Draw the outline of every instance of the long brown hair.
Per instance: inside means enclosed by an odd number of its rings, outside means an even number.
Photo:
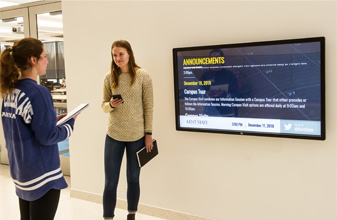
[[[111,63],[111,73],[113,82],[111,88],[113,89],[117,87],[118,86],[118,82],[119,76],[121,73],[121,69],[116,65],[114,61],[112,52],[113,48],[117,47],[121,47],[126,49],[130,57],[129,56],[129,60],[128,64],[131,76],[131,85],[134,83],[136,75],[136,71],[135,68],[140,68],[136,63],[132,48],[130,44],[130,43],[125,40],[118,40],[113,43],[111,49],[112,62]]]
[[[18,83],[18,80],[20,76],[20,72],[24,71],[32,67],[31,63],[29,61],[31,57],[36,57],[38,60],[43,51],[43,44],[40,40],[33,38],[24,38],[15,42],[12,48],[8,48],[3,51],[0,56],[0,93],[2,97],[3,97],[14,89]]]

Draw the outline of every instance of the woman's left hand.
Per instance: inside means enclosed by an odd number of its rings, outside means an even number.
[[[152,151],[153,147],[153,144],[152,135],[145,135],[145,144],[147,152],[147,153]]]
[[[68,114],[60,114],[62,115],[57,115],[57,121],[58,121],[67,115]]]

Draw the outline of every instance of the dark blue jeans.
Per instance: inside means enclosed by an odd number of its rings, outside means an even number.
[[[103,194],[103,218],[110,218],[114,217],[114,211],[116,206],[117,194],[117,188],[119,180],[120,172],[121,165],[125,149],[126,149],[127,167],[127,193],[128,211],[132,212],[136,212],[138,208],[139,199],[140,195],[140,186],[139,182],[140,172],[140,168],[137,161],[136,152],[141,149],[144,145],[144,137],[136,141],[132,142],[121,142],[113,139],[107,135],[106,137],[105,146],[104,164],[105,166],[105,186]]]

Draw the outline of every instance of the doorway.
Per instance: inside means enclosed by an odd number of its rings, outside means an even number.
[[[62,7],[61,2],[56,2],[46,2],[26,4],[20,6],[10,7],[8,10],[0,9],[0,46],[1,44],[0,52],[8,47],[11,47],[15,41],[24,37],[33,37],[41,40],[43,43],[48,55],[48,60],[49,62],[46,75],[40,77],[38,81],[39,84],[47,87],[50,91],[53,98],[55,110],[59,114],[67,113],[67,99],[66,76],[64,61],[63,36]],[[70,175],[70,163],[69,140],[64,141],[59,143],[59,150],[61,165],[64,175]],[[5,145],[2,128],[0,125],[0,163],[4,164],[8,164],[7,151]]]

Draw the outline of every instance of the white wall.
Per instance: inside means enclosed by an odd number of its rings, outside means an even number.
[[[254,1],[243,2],[217,1],[156,1],[71,1],[63,0],[63,5],[66,69],[69,105],[71,109],[81,102],[89,102],[91,106],[78,117],[74,134],[70,141],[72,189],[102,195],[104,183],[103,162],[103,149],[108,116],[100,108],[102,96],[102,85],[104,74],[109,71],[111,59],[110,48],[113,41],[120,39],[126,39],[132,44],[138,64],[149,71],[153,80],[155,93],[154,136],[158,141],[160,154],[154,161],[141,171],[141,198],[140,203],[148,205],[215,219],[242,220],[315,220],[319,219],[330,220],[335,219],[336,211],[336,100],[336,14],[337,10],[336,2],[308,1],[293,2],[289,1],[280,2]],[[175,131],[172,48],[177,47],[235,43],[309,37],[326,36],[326,95],[327,139],[323,141],[304,140],[203,133],[181,132]],[[118,197],[122,199],[126,198],[125,168],[122,169]]]

